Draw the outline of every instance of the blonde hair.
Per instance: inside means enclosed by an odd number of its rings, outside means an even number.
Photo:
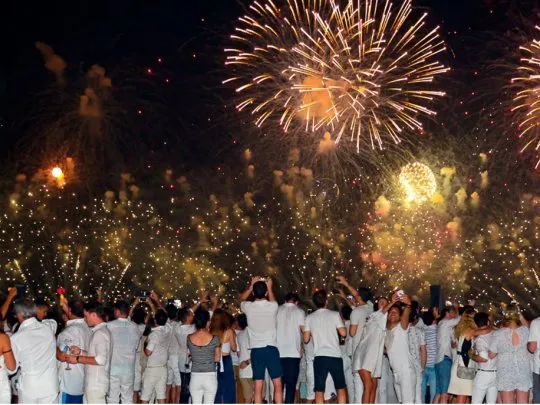
[[[476,329],[476,326],[474,322],[474,316],[476,312],[472,309],[466,309],[463,313],[461,318],[458,324],[455,329],[454,334],[456,338],[459,338],[467,333]]]
[[[502,324],[505,328],[509,323],[514,322],[519,326],[521,325],[521,320],[520,311],[518,306],[513,304],[509,304],[503,311],[503,317]]]

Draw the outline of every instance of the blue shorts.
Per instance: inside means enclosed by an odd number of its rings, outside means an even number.
[[[62,392],[61,393],[60,400],[60,404],[83,404],[83,395],[72,395]]]
[[[450,382],[451,377],[452,361],[451,359],[445,356],[444,360],[440,362],[435,364],[435,368],[437,389],[437,394],[444,394],[448,393],[448,389]]]
[[[267,370],[272,380],[282,376],[282,371],[280,357],[278,349],[274,346],[267,346],[262,348],[255,348],[251,349],[251,362],[253,374],[253,380],[265,380],[265,371]]]
[[[332,378],[336,390],[346,389],[346,385],[344,373],[343,361],[342,358],[323,356],[316,356],[314,359],[314,392],[325,392],[327,378],[329,373]]]

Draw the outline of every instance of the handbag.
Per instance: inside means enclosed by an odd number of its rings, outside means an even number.
[[[462,366],[458,364],[457,371],[457,377],[461,379],[469,380],[473,380],[475,377],[477,372],[477,368],[471,367]]]

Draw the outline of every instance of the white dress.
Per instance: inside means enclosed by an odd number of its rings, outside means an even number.
[[[354,353],[353,364],[353,370],[359,370],[363,369],[371,372],[373,378],[378,378],[381,376],[383,355],[387,318],[387,314],[379,310],[370,315],[366,323],[362,337],[359,344]]]
[[[0,404],[11,404],[11,386],[9,381],[7,368],[6,368],[3,354],[0,357]]]
[[[473,386],[474,380],[469,380],[460,378],[457,376],[457,372],[458,366],[465,366],[465,365],[460,354],[456,354],[455,358],[454,356],[451,372],[451,377],[449,386],[448,393],[455,395],[472,396]],[[460,353],[464,342],[465,338],[463,336],[459,338],[457,346]],[[476,363],[470,358],[468,366],[470,368],[476,368]]]

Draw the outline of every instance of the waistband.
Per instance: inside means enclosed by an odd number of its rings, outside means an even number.
[[[497,370],[490,370],[478,369],[478,371],[487,372],[497,372]]]

